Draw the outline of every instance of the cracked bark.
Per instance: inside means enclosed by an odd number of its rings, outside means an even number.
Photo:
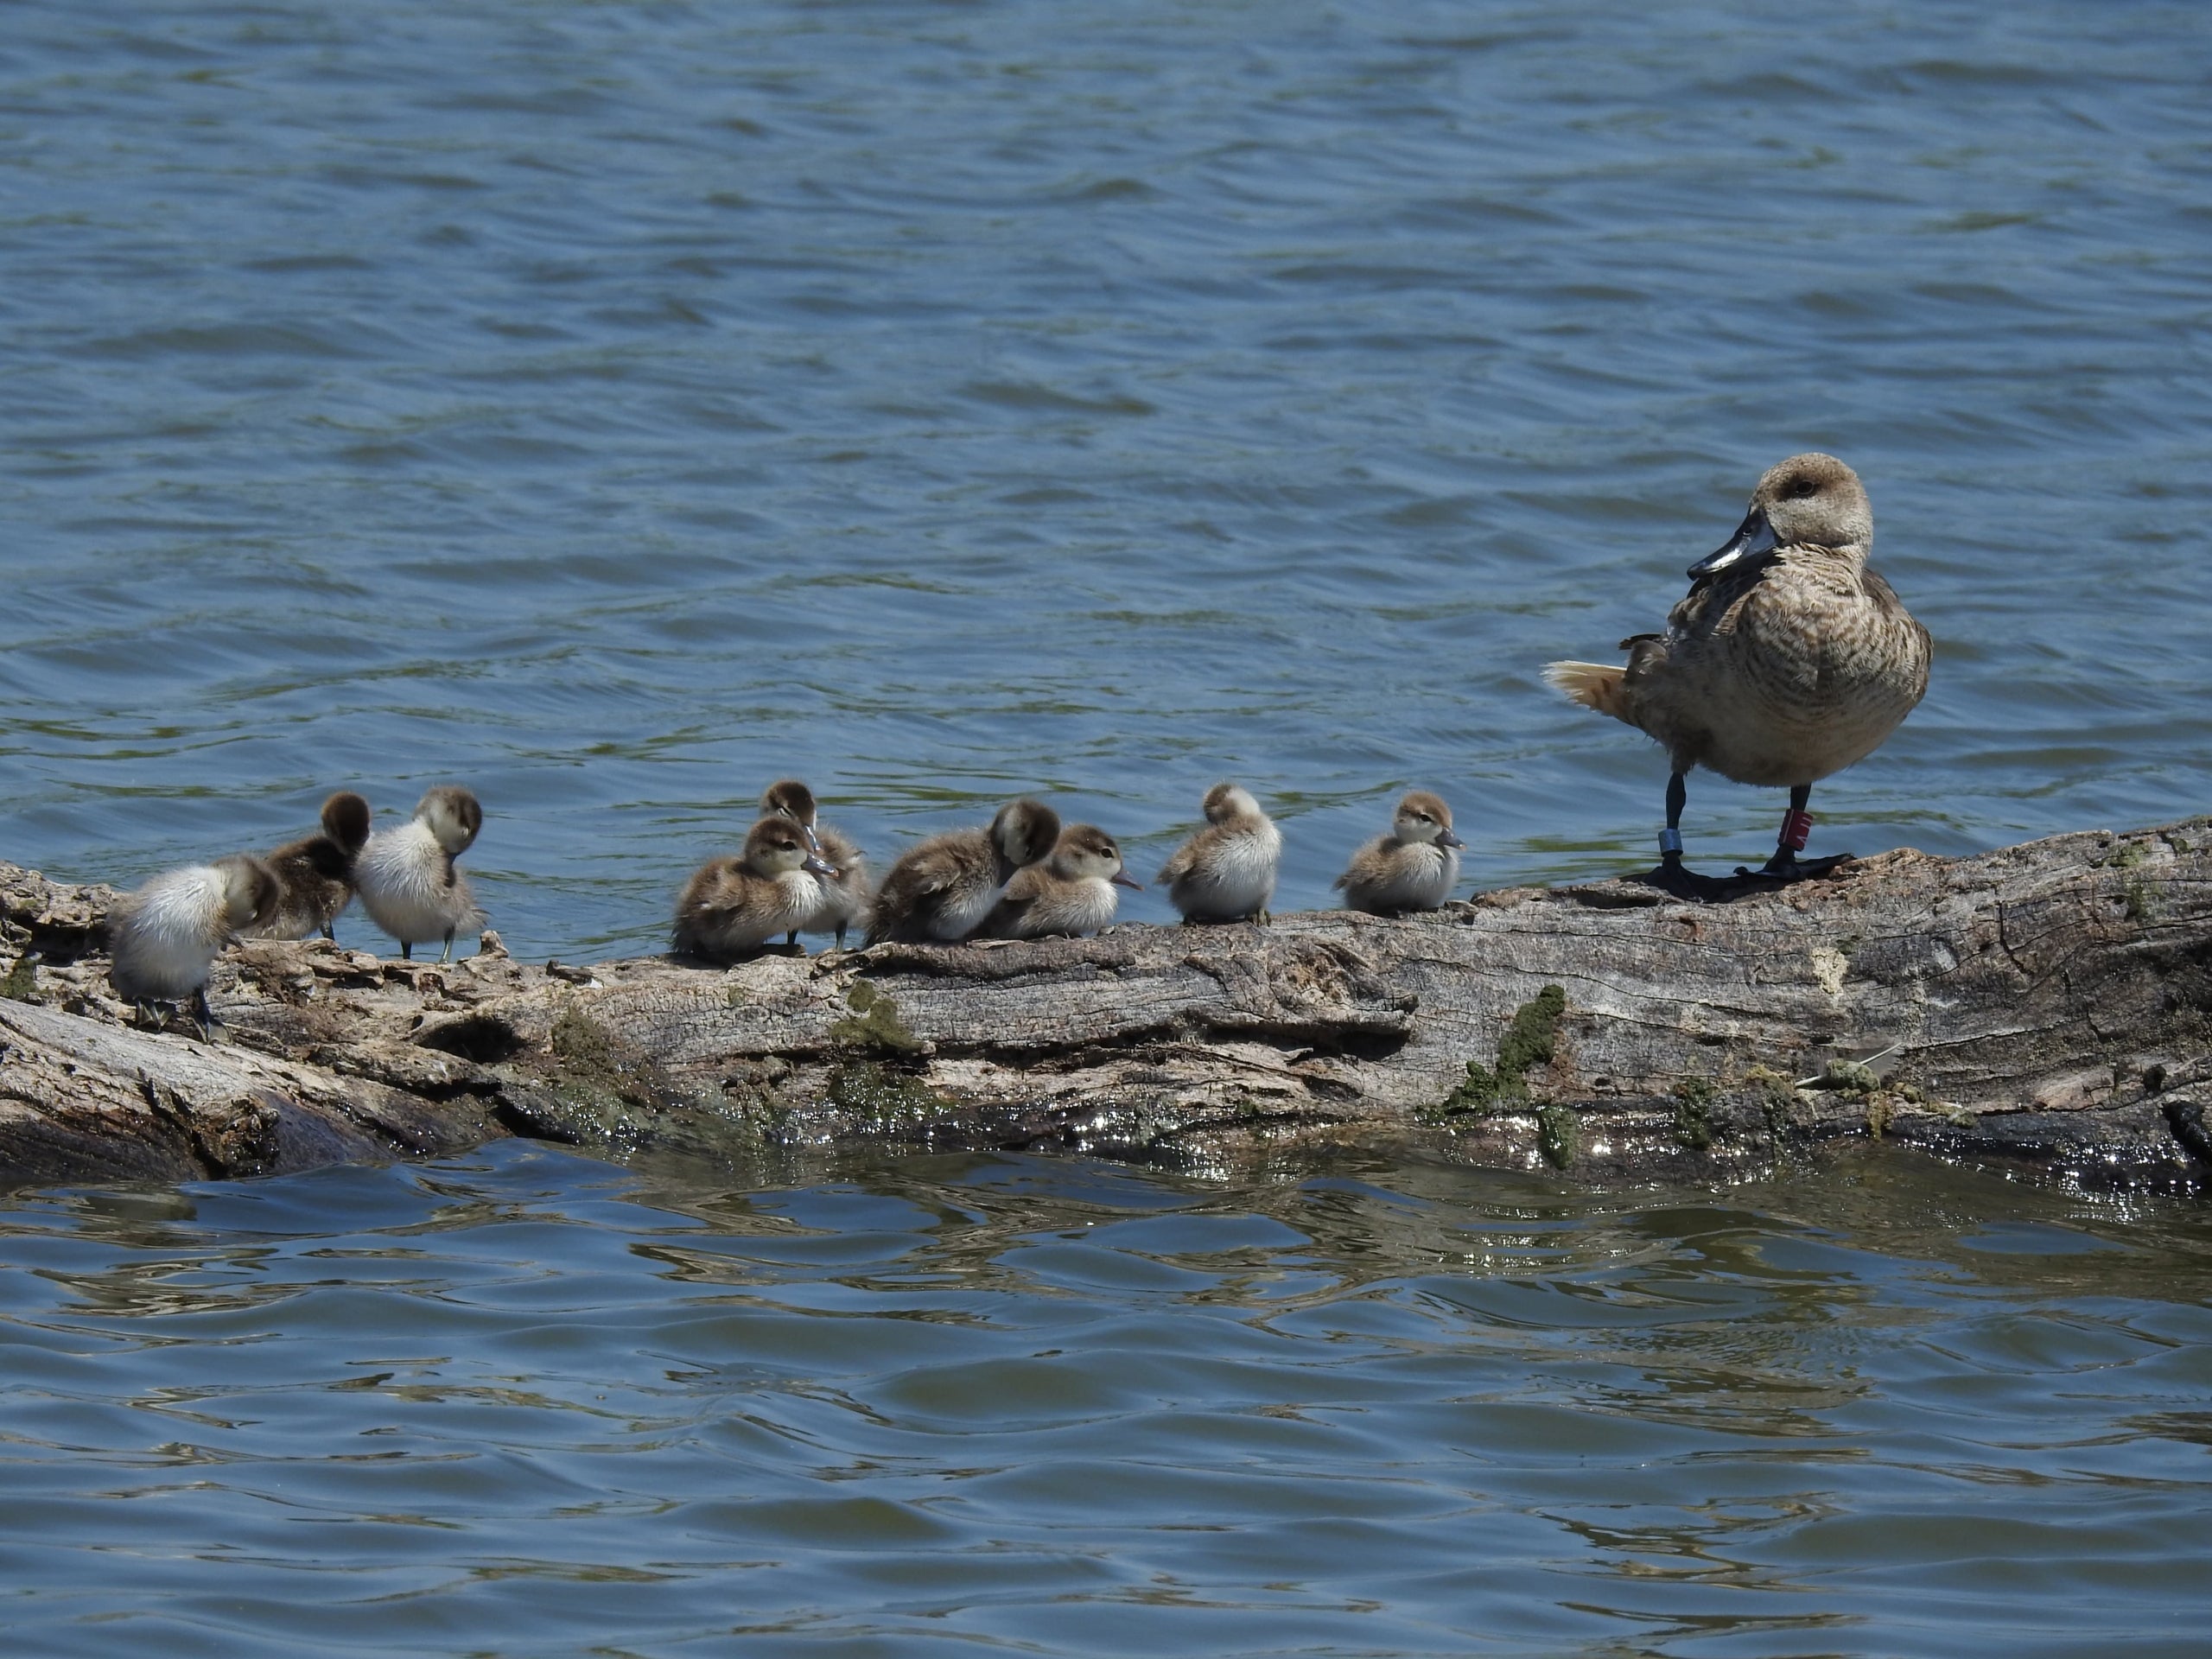
[[[842,957],[767,957],[727,969],[659,957],[584,966],[514,962],[498,948],[443,969],[314,942],[236,946],[219,963],[211,990],[225,1040],[136,1029],[105,985],[100,924],[115,894],[0,867],[0,1180],[175,1179],[264,1173],[334,1161],[448,1154],[505,1133],[548,1136],[615,1155],[671,1153],[728,1160],[852,1142],[913,1147],[1059,1147],[1224,1166],[1354,1146],[1596,1178],[1743,1179],[1836,1139],[1868,1137],[2089,1184],[2196,1186],[2212,1153],[2212,820],[2120,835],[2088,831],[1955,861],[1899,851],[1778,893],[1747,887],[1728,903],[1683,904],[1633,881],[1491,893],[1426,917],[1389,920],[1335,912],[1281,916],[1270,927],[1122,927],[1097,938],[940,947],[891,945]]]

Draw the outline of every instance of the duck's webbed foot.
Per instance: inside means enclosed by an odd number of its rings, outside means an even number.
[[[1852,857],[1847,854],[1831,855],[1816,860],[1801,861],[1797,856],[1808,842],[1814,822],[1808,808],[1811,786],[1802,785],[1792,788],[1789,807],[1784,815],[1776,849],[1766,864],[1758,870],[1738,866],[1738,878],[1783,884],[1828,874]]]
[[[1841,866],[1853,861],[1851,854],[1840,854],[1811,860],[1798,860],[1794,849],[1782,846],[1758,870],[1739,865],[1735,873],[1738,879],[1776,883],[1779,885],[1828,875]]]
[[[1726,895],[1733,885],[1730,879],[1713,877],[1684,868],[1679,852],[1663,853],[1661,863],[1643,876],[1634,878],[1644,884],[1656,887],[1675,897],[1710,902]]]

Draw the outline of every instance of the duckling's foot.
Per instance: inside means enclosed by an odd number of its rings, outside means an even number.
[[[194,995],[192,1009],[192,1022],[198,1027],[202,1041],[212,1044],[215,1041],[214,1032],[219,1022],[213,1014],[207,996],[205,988],[201,987]]]
[[[443,946],[438,963],[442,966],[449,963],[453,946],[454,934],[449,932],[444,937]]]
[[[334,929],[330,924],[325,924],[321,930],[321,938],[334,944],[335,940]]]

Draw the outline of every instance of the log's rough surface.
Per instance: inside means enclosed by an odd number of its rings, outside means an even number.
[[[620,1155],[657,1149],[721,1156],[861,1141],[914,1147],[1062,1147],[1213,1164],[1350,1144],[1599,1177],[1745,1178],[1822,1140],[1866,1135],[2091,1184],[2196,1187],[2212,1162],[2212,820],[2126,834],[2082,832],[1962,860],[1897,851],[1777,893],[1750,887],[1726,903],[1684,903],[1633,880],[1492,893],[1416,918],[1309,912],[1259,926],[1117,928],[1095,939],[879,949],[810,959],[772,955],[729,969],[658,957],[575,967],[521,963],[498,946],[442,969],[317,942],[237,945],[219,962],[210,996],[226,1027],[211,1046],[182,1023],[143,1031],[106,988],[100,923],[116,894],[0,867],[0,1179],[194,1179],[454,1151],[505,1133],[550,1137]],[[350,912],[340,929],[359,942],[368,925]]]

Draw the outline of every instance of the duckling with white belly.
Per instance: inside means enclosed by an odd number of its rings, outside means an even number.
[[[833,878],[839,873],[811,850],[804,828],[784,816],[762,817],[749,831],[742,855],[713,859],[694,874],[678,900],[671,944],[676,952],[730,960],[757,951],[777,934],[794,931],[811,917],[819,903],[822,883],[817,878]]]
[[[1002,805],[990,826],[950,832],[927,839],[905,852],[893,864],[876,897],[867,941],[871,945],[888,941],[951,943],[971,937],[988,920],[1017,872],[1050,855],[1061,828],[1056,813],[1035,800],[1021,799]]]
[[[484,815],[476,797],[466,787],[442,785],[425,793],[409,822],[371,836],[353,862],[353,885],[372,921],[401,944],[403,959],[410,960],[413,943],[442,939],[442,963],[448,961],[456,933],[481,931],[486,918],[454,861],[478,837]]]
[[[1168,861],[1158,879],[1169,886],[1170,897],[1187,923],[1268,920],[1267,909],[1274,893],[1281,853],[1281,834],[1249,792],[1236,784],[1225,782],[1215,785],[1205,796],[1203,809],[1208,823],[1188,839]]]
[[[1465,843],[1453,833],[1452,810],[1437,795],[1417,790],[1405,794],[1396,807],[1391,831],[1363,846],[1333,886],[1344,892],[1346,907],[1383,915],[1436,908],[1448,898],[1459,876],[1459,851]]]
[[[276,905],[280,886],[265,862],[249,855],[231,855],[207,863],[158,874],[124,899],[109,918],[110,980],[118,994],[138,1005],[143,1018],[149,1003],[191,999],[194,1014],[208,1036],[215,1022],[205,991],[213,958],[240,931],[265,917]]]
[[[760,799],[763,815],[782,816],[802,826],[812,850],[835,874],[817,876],[818,902],[808,919],[791,930],[787,944],[797,944],[798,931],[834,931],[836,949],[844,950],[849,926],[867,925],[869,895],[868,872],[861,850],[847,836],[817,820],[816,798],[804,782],[786,779],[772,785]]]
[[[1116,886],[1141,891],[1142,886],[1127,876],[1117,845],[1105,831],[1091,824],[1075,824],[1063,830],[1049,858],[1018,871],[979,931],[980,938],[1026,938],[1094,933],[1112,923],[1117,909]]]
[[[292,940],[304,939],[318,932],[326,939],[334,939],[334,922],[354,896],[351,867],[371,834],[371,808],[364,798],[349,791],[331,795],[321,808],[321,832],[281,846],[264,858],[279,885],[278,899],[267,915],[239,931],[242,936]]]

